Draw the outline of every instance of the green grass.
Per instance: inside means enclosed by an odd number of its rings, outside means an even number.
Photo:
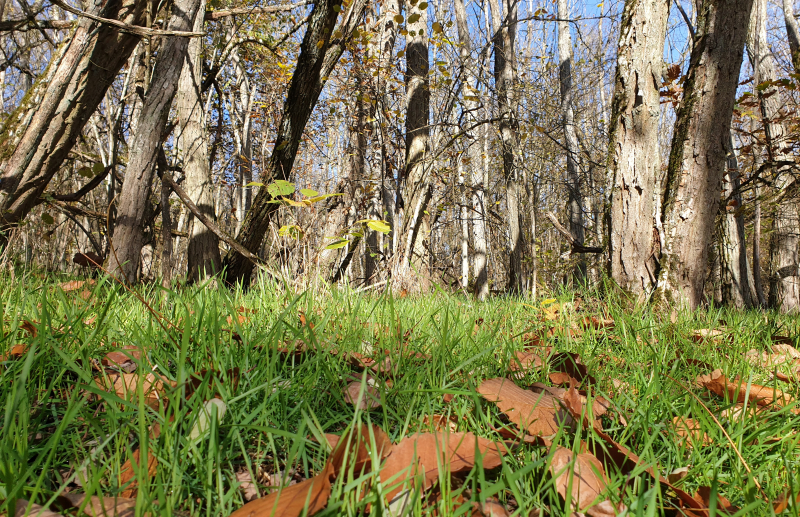
[[[553,325],[556,333],[547,343],[562,351],[578,352],[597,381],[596,393],[610,399],[627,424],[605,416],[604,430],[643,459],[639,474],[625,475],[608,468],[610,499],[625,504],[630,515],[672,515],[671,497],[642,470],[651,465],[664,475],[684,466],[690,471],[678,484],[692,494],[699,486],[711,486],[741,509],[739,515],[773,515],[753,480],[757,480],[768,500],[800,490],[799,418],[786,408],[740,418],[723,418],[719,412],[733,405],[692,385],[697,375],[709,372],[683,359],[696,359],[757,384],[772,385],[766,370],[748,365],[744,355],[749,349],[767,350],[774,333],[798,337],[798,319],[762,312],[735,312],[719,309],[677,315],[677,320],[617,299],[602,301],[594,292],[556,294],[563,308],[557,320],[542,321],[541,301],[496,298],[481,304],[460,296],[439,293],[417,299],[347,291],[296,294],[266,279],[247,293],[206,285],[169,291],[149,286],[136,291],[173,326],[164,328],[138,298],[103,279],[87,300],[33,277],[0,280],[3,311],[0,356],[21,342],[31,345],[21,358],[0,363],[0,400],[4,405],[0,435],[0,503],[11,506],[19,498],[50,505],[64,491],[117,496],[120,469],[136,448],[147,448],[159,461],[154,477],[148,478],[140,468],[136,514],[226,516],[244,504],[235,476],[240,471],[273,473],[292,468],[297,478],[309,477],[321,470],[329,453],[320,443],[323,433],[339,433],[356,422],[376,424],[396,442],[422,428],[423,415],[455,415],[459,430],[500,441],[495,430],[505,422],[497,407],[474,393],[481,380],[508,375],[511,357],[523,347],[523,334]],[[471,515],[471,501],[494,496],[522,517],[537,508],[552,516],[570,515],[569,505],[557,493],[548,470],[549,448],[530,445],[516,447],[498,470],[475,469],[468,477],[443,488],[438,515]],[[343,389],[352,369],[341,351],[385,350],[397,355],[409,330],[407,348],[431,356],[424,363],[402,362],[392,385],[381,389],[382,406],[370,411],[358,411],[344,402]],[[91,364],[125,345],[139,345],[147,354],[139,366],[172,383],[155,409],[145,406],[143,395],[125,400],[96,386]],[[363,496],[363,485],[341,476],[335,483],[326,515],[377,515],[383,512],[376,485]],[[227,413],[197,440],[188,437],[205,400],[216,395],[227,404]],[[696,418],[712,444],[695,448],[677,439],[672,422],[677,415]],[[565,330],[584,316],[613,316],[616,328],[572,336]],[[698,343],[690,340],[692,330],[725,325],[733,339]],[[206,369],[220,372],[212,384],[209,375],[187,399],[185,387],[190,374]],[[563,430],[555,443],[576,450],[588,431]],[[313,350],[301,357],[281,355],[276,348],[300,341]],[[517,384],[547,383],[547,369],[528,372]],[[703,404],[715,415],[748,465],[750,473]],[[37,322],[38,335],[34,339],[19,328],[25,320]],[[237,321],[238,307],[256,310],[244,324]],[[446,502],[460,493],[468,502],[453,510]],[[160,422],[162,431],[158,439],[148,439],[149,427]],[[435,512],[419,500],[415,504],[413,515]],[[798,398],[798,385],[778,383],[779,387]],[[239,367],[238,385],[224,372]],[[575,311],[568,307],[578,295],[583,299]],[[299,310],[314,327],[300,325]],[[798,515],[797,505],[789,505],[787,515]],[[451,403],[444,402],[444,393],[457,394]],[[613,379],[627,384],[615,389]]]

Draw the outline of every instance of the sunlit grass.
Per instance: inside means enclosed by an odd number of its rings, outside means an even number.
[[[523,348],[524,334],[553,327],[553,336],[543,342],[562,351],[578,352],[597,381],[596,395],[608,398],[626,421],[604,416],[603,428],[642,459],[639,475],[624,475],[609,468],[609,498],[624,504],[632,515],[673,515],[669,494],[642,470],[653,466],[662,476],[686,466],[689,474],[677,483],[688,493],[709,485],[741,509],[739,515],[769,515],[778,496],[798,492],[800,418],[788,408],[726,419],[720,412],[731,404],[692,385],[696,376],[709,371],[687,360],[701,361],[757,384],[774,386],[767,370],[751,366],[744,358],[749,349],[767,350],[775,333],[798,338],[798,320],[769,313],[711,309],[693,314],[661,314],[618,300],[603,302],[595,292],[556,293],[560,310],[553,321],[545,320],[541,302],[502,297],[483,303],[441,292],[422,298],[395,298],[388,294],[348,291],[292,293],[282,284],[265,279],[247,293],[207,284],[167,291],[151,286],[136,291],[149,304],[107,280],[100,280],[83,299],[80,291],[62,293],[56,281],[32,278],[0,281],[4,306],[0,356],[21,342],[30,344],[23,356],[0,363],[0,399],[5,404],[0,439],[0,500],[12,506],[18,498],[49,505],[63,492],[116,496],[131,487],[120,485],[120,472],[135,450],[148,450],[159,462],[152,477],[143,463],[136,468],[137,514],[225,516],[245,504],[235,475],[246,471],[253,478],[291,471],[298,480],[319,472],[330,453],[320,442],[324,433],[339,433],[356,422],[374,423],[396,441],[421,429],[424,415],[453,415],[460,430],[501,441],[495,430],[505,424],[497,408],[474,392],[486,378],[508,376],[513,354]],[[557,493],[548,470],[549,448],[526,444],[505,457],[503,467],[487,473],[480,469],[442,491],[444,499],[433,505],[416,500],[412,514],[471,515],[473,501],[496,497],[518,516],[539,508],[546,515],[571,515],[570,507]],[[149,408],[141,382],[130,401],[100,388],[93,379],[103,375],[92,368],[109,352],[132,344],[144,353],[136,371],[152,373],[167,386],[158,401]],[[342,390],[355,372],[343,352],[375,355],[386,349],[394,357],[398,373],[390,386],[380,385],[381,407],[361,412],[345,402]],[[346,477],[336,480],[328,508],[319,515],[354,515],[381,512],[380,486],[368,488]],[[189,437],[206,400],[216,396],[224,402],[228,412],[197,439]],[[672,421],[677,416],[694,418],[711,443],[705,446],[678,439]],[[615,329],[571,331],[585,316],[610,317],[617,323]],[[554,441],[577,451],[588,430],[564,430]],[[515,382],[522,387],[549,380],[547,368],[529,371]],[[692,341],[694,329],[726,328],[725,338]],[[214,370],[193,392],[186,387],[192,373]],[[426,355],[424,362],[405,361],[399,350]],[[304,355],[279,353],[279,347],[305,346]],[[36,338],[19,329],[25,321],[35,322]],[[797,385],[778,383],[778,387],[797,397]],[[740,459],[716,422],[722,425],[745,462]],[[460,495],[466,502],[454,509],[448,502]],[[161,435],[150,439],[154,423],[161,426]],[[789,504],[789,515],[797,515],[797,506]],[[442,396],[447,393],[456,395],[450,404]]]

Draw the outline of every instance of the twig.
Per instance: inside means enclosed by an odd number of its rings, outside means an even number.
[[[153,29],[145,27],[128,24],[120,21],[101,17],[94,15],[73,7],[60,0],[50,0],[53,4],[77,16],[84,17],[107,25],[111,25],[130,33],[142,36],[148,36],[152,35],[165,36],[196,37],[206,36],[204,32],[197,32],[175,31]]]
[[[260,7],[254,7],[236,8],[228,10],[212,11],[206,11],[204,19],[207,21],[220,19],[226,17],[237,15],[253,15],[287,11],[313,3],[309,0],[288,4]]]
[[[605,248],[599,247],[588,247],[578,242],[576,238],[562,225],[560,223],[555,215],[550,211],[545,212],[546,217],[550,220],[556,230],[565,237],[571,246],[571,254],[580,253],[603,253]]]

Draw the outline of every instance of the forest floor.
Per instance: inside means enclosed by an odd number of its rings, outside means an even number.
[[[798,514],[800,451],[798,319],[761,311],[739,312],[714,309],[688,313],[660,313],[590,292],[560,293],[535,301],[502,297],[483,303],[442,292],[419,298],[349,291],[294,294],[278,283],[265,282],[245,293],[207,285],[170,291],[150,286],[131,293],[106,280],[84,283],[32,277],[0,280],[3,314],[0,347],[0,400],[4,408],[0,440],[0,514],[31,511],[41,505],[65,515],[145,515],[230,515],[251,501],[238,515],[327,515],[472,515],[569,516],[575,508],[591,515],[747,515]]]

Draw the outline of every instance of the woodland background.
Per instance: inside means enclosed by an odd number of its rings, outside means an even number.
[[[255,266],[300,284],[347,281],[358,288],[390,284],[398,291],[427,291],[432,283],[465,288],[482,300],[492,291],[534,295],[543,288],[610,278],[635,297],[654,296],[694,307],[710,299],[738,307],[771,306],[790,312],[800,305],[796,163],[799,42],[793,1],[641,0],[594,2],[367,0],[300,2],[293,4],[184,0],[162,3],[121,0],[77,2],[0,0],[0,122],[0,166],[4,264],[67,271],[99,264],[129,283],[200,279],[223,270],[225,281],[250,283]]]

